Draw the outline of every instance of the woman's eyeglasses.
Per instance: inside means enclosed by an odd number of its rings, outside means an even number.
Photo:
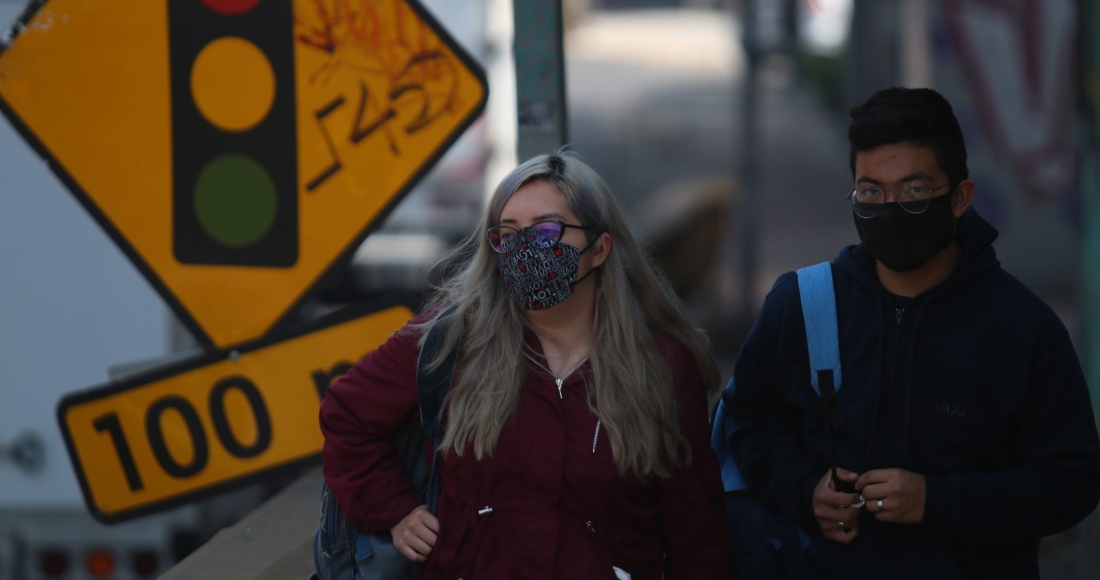
[[[495,252],[504,253],[512,249],[516,241],[522,236],[530,243],[540,248],[550,247],[559,243],[567,227],[589,231],[595,229],[584,226],[569,224],[559,220],[550,220],[536,223],[528,227],[517,229],[509,226],[501,225],[493,226],[487,230],[490,245]]]

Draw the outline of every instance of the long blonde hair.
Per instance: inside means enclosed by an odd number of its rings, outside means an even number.
[[[602,422],[619,474],[632,474],[640,479],[667,478],[676,467],[691,460],[679,423],[679,410],[670,367],[658,351],[653,333],[660,333],[685,346],[692,355],[710,395],[719,390],[719,371],[701,333],[691,326],[668,282],[655,270],[625,224],[620,207],[599,175],[571,152],[561,150],[555,154],[537,156],[517,167],[501,181],[488,203],[480,225],[444,262],[450,270],[432,302],[456,306],[452,309],[440,309],[435,317],[449,327],[437,366],[447,352],[460,345],[459,379],[447,396],[447,428],[439,449],[461,456],[469,445],[478,460],[493,452],[502,429],[513,416],[523,388],[527,363],[523,353],[524,313],[510,298],[498,270],[496,254],[488,244],[486,229],[498,223],[505,203],[525,184],[544,179],[560,191],[580,224],[592,228],[590,243],[601,231],[611,234],[612,250],[594,275],[597,284],[587,404]]]

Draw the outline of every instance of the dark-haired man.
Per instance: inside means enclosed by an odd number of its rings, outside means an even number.
[[[1100,449],[1087,387],[1067,331],[1051,309],[999,265],[992,244],[998,233],[970,205],[976,185],[969,180],[962,132],[948,102],[933,90],[893,88],[881,91],[853,110],[849,134],[854,184],[848,198],[861,244],[845,248],[832,263],[842,374],[831,415],[811,385],[806,333],[797,280],[793,272],[778,278],[736,362],[733,380],[724,395],[732,455],[750,487],[808,535],[797,569],[814,577],[1038,577],[1037,550],[1041,537],[1067,529],[1090,513],[1100,500]]]

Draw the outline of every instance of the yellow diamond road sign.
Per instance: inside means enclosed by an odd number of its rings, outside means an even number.
[[[260,339],[294,318],[295,310],[330,267],[344,259],[483,109],[488,90],[482,72],[415,0],[47,0],[23,24],[0,55],[0,108],[129,256],[205,346],[223,347]]]

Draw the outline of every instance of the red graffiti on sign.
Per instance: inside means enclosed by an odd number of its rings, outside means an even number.
[[[1071,132],[1075,90],[1073,80],[1074,47],[1076,38],[1075,7],[1072,0],[946,0],[945,5],[946,20],[952,41],[958,48],[964,74],[976,101],[975,106],[993,147],[1028,196],[1044,201],[1056,201],[1072,194],[1076,177],[1076,165]]]

